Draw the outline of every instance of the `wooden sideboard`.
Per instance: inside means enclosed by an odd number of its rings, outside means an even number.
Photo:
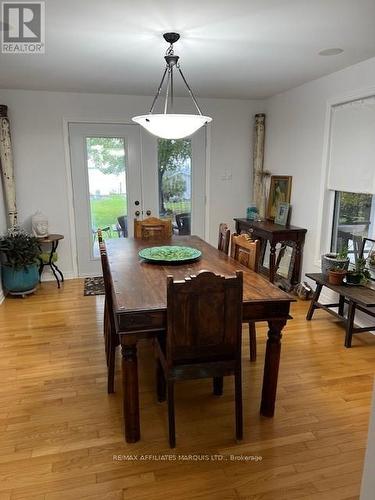
[[[260,272],[267,275],[272,283],[278,278],[284,283],[286,289],[291,288],[296,284],[300,282],[303,248],[307,229],[294,226],[284,226],[276,224],[270,221],[257,222],[242,218],[235,218],[236,230],[238,234],[245,233],[249,233],[253,238],[261,240],[261,253]],[[278,276],[277,272],[280,260],[280,251],[277,257],[276,247],[278,243],[284,246],[292,247],[292,254],[290,262],[289,271],[287,277]],[[269,259],[269,269],[263,265],[267,246],[268,241],[270,246]]]

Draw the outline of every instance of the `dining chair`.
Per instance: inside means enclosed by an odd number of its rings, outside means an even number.
[[[219,227],[218,242],[218,249],[228,255],[229,248],[230,242],[230,230],[227,224],[225,223],[220,223]]]
[[[253,271],[258,272],[259,270],[260,248],[260,244],[259,240],[252,240],[248,234],[243,234],[239,235],[233,232],[231,242],[231,257]],[[255,322],[249,322],[249,335],[250,357],[250,361],[256,361],[256,331]]]
[[[102,239],[101,232],[98,231],[98,236],[101,260],[104,284],[105,291],[104,314],[103,327],[105,348],[107,367],[107,393],[115,393],[114,381],[115,371],[115,363],[116,347],[120,344],[116,320],[113,309],[113,289],[105,243]]]
[[[236,439],[241,440],[243,435],[241,363],[241,353],[243,277],[242,272],[237,272],[236,276],[226,278],[208,271],[202,271],[195,276],[188,277],[181,281],[175,281],[171,275],[167,279],[167,334],[157,335],[155,339],[157,394],[159,402],[164,401],[167,393],[169,429],[169,442],[171,449],[176,446],[175,429],[174,384],[176,380],[186,380],[213,377],[213,391],[215,395],[223,395],[223,376],[234,375],[235,383]]]
[[[189,213],[179,213],[181,214],[176,214],[175,217],[179,235],[190,235],[191,231],[191,214]]]
[[[127,216],[123,215],[117,217],[116,230],[118,234],[119,237],[122,237],[127,238],[128,236],[128,231]]]
[[[154,217],[150,217],[143,220],[134,219],[134,237],[138,239],[145,239],[143,240],[152,239],[161,240],[170,238],[172,234],[172,223],[171,219],[159,219]]]

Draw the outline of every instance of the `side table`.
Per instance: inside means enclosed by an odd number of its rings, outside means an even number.
[[[47,244],[45,245],[50,245],[50,251],[48,259],[48,262],[44,262],[41,258],[40,260],[39,273],[39,277],[41,277],[44,268],[47,264],[51,269],[56,280],[58,288],[60,288],[60,281],[64,283],[64,277],[61,271],[56,264],[53,259],[57,249],[59,241],[65,238],[60,234],[50,234],[46,237],[38,238],[40,244],[42,245]]]
[[[272,284],[277,276],[278,264],[276,257],[276,245],[279,243],[287,244],[293,248],[293,254],[288,277],[286,280],[287,284],[290,289],[301,280],[302,255],[305,236],[307,229],[294,226],[284,226],[276,224],[270,221],[266,221],[258,222],[240,218],[235,218],[236,228],[236,232],[239,234],[243,232],[250,233],[254,238],[261,240],[261,253],[260,272],[267,275]],[[263,261],[265,253],[267,240],[270,244],[269,269],[263,266]]]

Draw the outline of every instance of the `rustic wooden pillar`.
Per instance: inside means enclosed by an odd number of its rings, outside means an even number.
[[[10,125],[7,113],[8,109],[6,105],[0,105],[0,165],[1,169],[5,203],[5,207],[7,216],[7,223],[9,228],[17,224],[17,215],[16,200],[12,149],[10,131]]]
[[[265,192],[263,184],[264,184],[264,155],[265,133],[265,114],[256,114],[255,117],[254,138],[253,153],[253,201],[257,207],[260,219],[264,219],[265,215]]]

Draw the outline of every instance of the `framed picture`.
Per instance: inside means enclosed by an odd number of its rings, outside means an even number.
[[[271,176],[269,196],[268,198],[267,217],[268,219],[273,220],[275,219],[277,208],[279,203],[290,203],[291,190],[292,180],[292,176]]]
[[[275,224],[279,224],[285,226],[288,224],[289,213],[290,209],[290,204],[285,202],[280,202],[282,203],[278,203],[276,211],[275,219],[274,220]]]

